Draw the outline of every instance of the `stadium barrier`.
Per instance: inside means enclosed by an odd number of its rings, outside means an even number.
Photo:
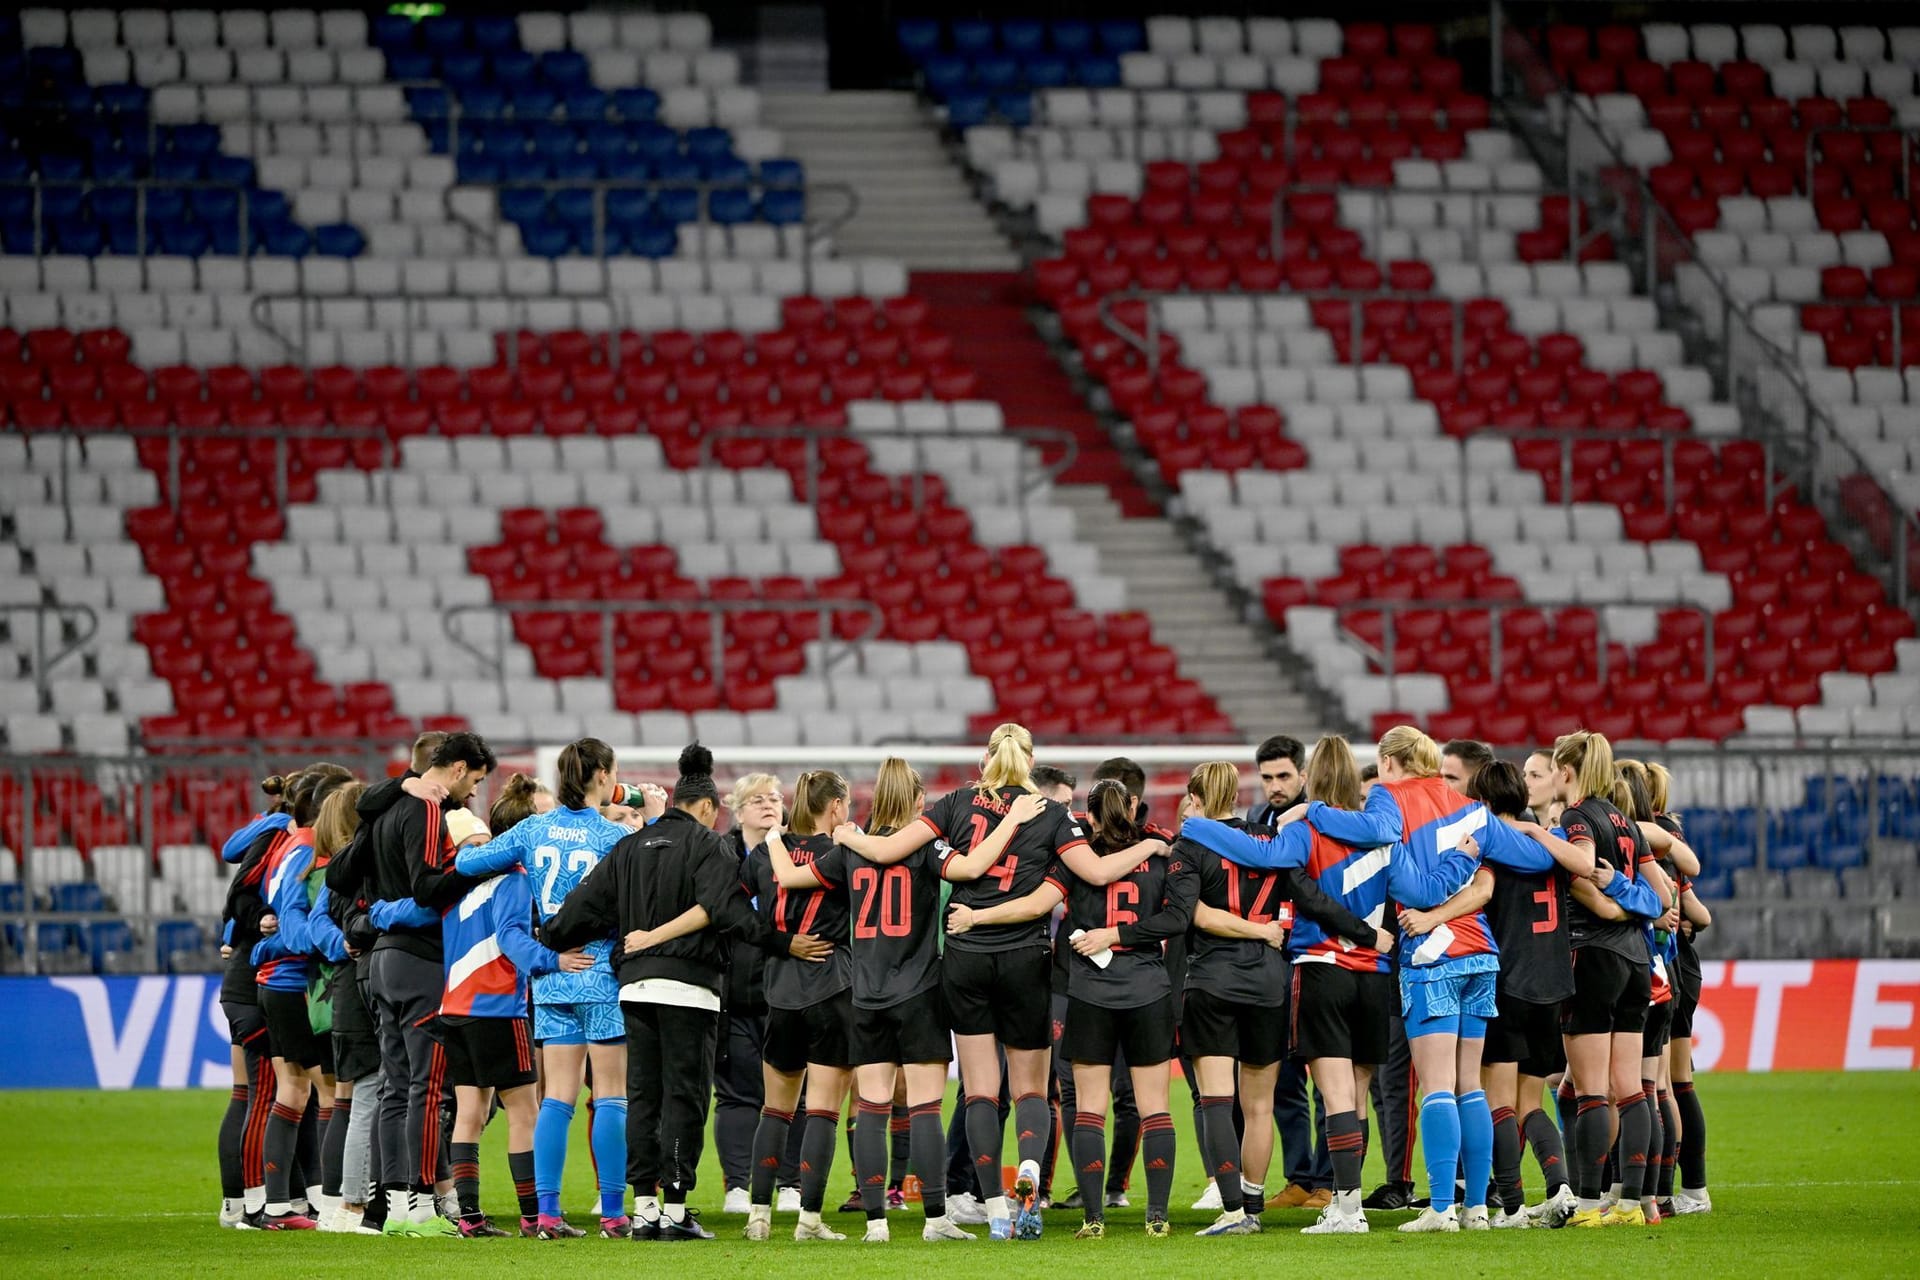
[[[180,976],[0,978],[0,1089],[61,1088],[102,1089],[231,1087],[227,1027],[219,1002],[219,978],[213,974]],[[1920,961],[1708,961],[1695,1026],[1697,1067],[1703,1071],[1913,1070],[1920,1058]]]

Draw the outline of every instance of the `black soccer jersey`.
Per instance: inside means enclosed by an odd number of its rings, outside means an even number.
[[[942,880],[947,862],[959,854],[943,839],[932,839],[905,859],[886,867],[873,864],[848,851],[845,858],[852,924],[853,1004],[865,1008],[885,1008],[900,1004],[940,984],[939,945],[944,926],[940,905]]]
[[[1528,874],[1500,866],[1482,867],[1494,875],[1494,885],[1486,913],[1500,954],[1499,994],[1528,1003],[1543,1004],[1556,1003],[1572,995],[1575,989],[1568,930],[1569,878],[1558,866],[1544,873]]]
[[[1067,878],[1055,865],[1058,856],[1086,843],[1084,829],[1069,811],[1059,806],[1050,806],[1042,816],[1020,828],[995,864],[980,879],[955,885],[951,901],[979,910],[1023,898],[1050,881],[1065,895]],[[942,797],[917,819],[933,833],[964,853],[989,835],[1023,789],[1009,786],[988,794],[969,787]],[[1044,916],[1029,922],[983,926],[947,940],[951,949],[984,952],[1048,945],[1047,921]]]
[[[1597,857],[1608,861],[1619,875],[1637,878],[1641,864],[1651,859],[1651,850],[1638,826],[1605,799],[1590,797],[1564,811],[1560,824],[1570,842],[1591,842]],[[1643,966],[1650,963],[1644,921],[1631,916],[1619,921],[1603,920],[1570,898],[1568,905],[1569,936],[1572,948],[1596,947],[1614,952]]]
[[[1069,877],[1067,918],[1062,922],[1063,937],[1069,940],[1074,932],[1110,928],[1118,930],[1121,938],[1104,968],[1069,949],[1069,997],[1094,1005],[1118,1009],[1142,1007],[1171,993],[1171,983],[1161,943],[1189,928],[1199,886],[1192,858],[1178,848],[1167,855],[1150,857],[1122,878],[1102,887]]]
[[[822,880],[821,888],[790,890],[779,887],[766,849],[758,847],[743,864],[763,919],[779,934],[812,934],[834,943],[836,947],[824,964],[781,955],[768,957],[765,969],[766,1001],[771,1008],[804,1009],[848,989],[852,982],[852,964],[846,944],[849,928],[847,863],[860,861],[824,834],[784,837],[794,864],[810,868]]]
[[[1286,953],[1257,940],[1219,937],[1196,927],[1189,932],[1186,991],[1201,990],[1235,1003],[1278,1005],[1285,997],[1291,969]],[[1182,839],[1174,849],[1195,867],[1199,902],[1259,924],[1279,920],[1285,925],[1291,922],[1290,904],[1283,899],[1277,872],[1240,866],[1190,840]]]
[[[1678,816],[1671,814],[1658,814],[1653,820],[1670,834],[1684,840],[1682,824]],[[1695,944],[1692,929],[1682,927],[1677,934],[1678,947],[1681,952],[1693,952]],[[1681,874],[1675,869],[1673,873],[1676,897],[1694,888],[1691,878]]]

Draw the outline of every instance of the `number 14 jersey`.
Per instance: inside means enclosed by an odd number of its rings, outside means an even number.
[[[979,910],[1023,898],[1050,881],[1066,895],[1066,875],[1054,865],[1058,856],[1087,843],[1083,828],[1064,807],[1051,804],[1039,818],[1020,827],[997,862],[980,879],[956,885],[951,901]],[[929,807],[917,821],[960,851],[968,851],[988,836],[1023,790],[1011,786],[985,793],[970,787],[946,795]],[[990,952],[1049,945],[1045,915],[1032,921],[979,927],[950,939],[949,944],[955,950]]]

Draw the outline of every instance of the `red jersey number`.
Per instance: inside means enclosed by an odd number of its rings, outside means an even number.
[[[861,900],[860,911],[854,927],[855,939],[870,940],[880,936],[898,938],[910,935],[912,923],[910,872],[904,865],[893,865],[882,870],[869,866],[856,867],[852,875],[852,887]]]
[[[1228,908],[1231,913],[1256,924],[1270,923],[1277,917],[1271,907],[1271,901],[1276,885],[1276,878],[1270,875],[1258,876],[1258,887],[1252,903],[1246,910],[1242,909],[1241,875],[1230,873],[1227,880],[1228,898]]]
[[[1533,900],[1542,903],[1545,908],[1544,918],[1533,923],[1532,932],[1536,934],[1548,934],[1557,931],[1559,920],[1559,893],[1557,885],[1550,885],[1532,895]]]
[[[1108,886],[1106,904],[1106,926],[1112,928],[1138,923],[1138,916],[1134,909],[1139,903],[1139,887],[1131,881],[1119,881]]]
[[[801,919],[798,925],[789,929],[791,933],[804,934],[811,934],[821,903],[822,895],[818,890],[803,890],[809,897]],[[787,888],[781,887],[776,891],[775,918],[783,924],[790,924],[788,910],[790,898]]]

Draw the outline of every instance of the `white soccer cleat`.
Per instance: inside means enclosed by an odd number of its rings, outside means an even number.
[[[1528,1211],[1533,1224],[1550,1228],[1561,1228],[1578,1208],[1578,1198],[1571,1186],[1563,1184],[1559,1191],[1541,1204]]]
[[[1371,1228],[1363,1212],[1351,1215],[1342,1212],[1337,1205],[1329,1205],[1321,1211],[1319,1219],[1313,1224],[1300,1230],[1302,1234],[1318,1235],[1331,1234],[1368,1234]]]
[[[863,1243],[878,1243],[883,1244],[890,1243],[890,1232],[889,1225],[885,1219],[868,1221],[865,1233],[862,1239]]]
[[[1403,1233],[1454,1233],[1461,1229],[1456,1209],[1451,1207],[1442,1213],[1429,1207],[1421,1211],[1420,1215],[1412,1221],[1401,1224],[1397,1229]]]
[[[750,1210],[748,1221],[743,1232],[744,1238],[750,1241],[766,1241],[771,1239],[771,1211],[764,1207],[756,1207]]]
[[[1533,1222],[1530,1209],[1523,1208],[1510,1213],[1503,1211],[1493,1216],[1491,1223],[1492,1228],[1507,1230],[1532,1228]]]
[[[1695,1191],[1685,1190],[1678,1191],[1674,1198],[1674,1211],[1676,1216],[1705,1213],[1711,1212],[1713,1208],[1709,1192],[1704,1188]]]
[[[778,1190],[776,1197],[775,1208],[777,1212],[788,1213],[797,1213],[801,1210],[800,1194],[799,1189],[792,1187],[783,1187]]]
[[[219,1226],[223,1229],[243,1230],[245,1218],[244,1202],[238,1200],[228,1201],[223,1199],[218,1218]]]
[[[796,1242],[817,1241],[840,1242],[846,1239],[845,1235],[835,1231],[822,1222],[817,1222],[797,1224],[794,1230],[794,1238]]]
[[[988,1216],[984,1205],[970,1193],[950,1194],[947,1198],[947,1218],[954,1223],[965,1226],[982,1226],[987,1224]]]
[[[1491,1225],[1488,1210],[1485,1205],[1466,1207],[1460,1216],[1460,1226],[1462,1230],[1477,1231],[1491,1230]]]
[[[751,1206],[751,1198],[749,1190],[743,1187],[728,1189],[725,1194],[722,1212],[727,1215],[742,1216],[749,1214]]]
[[[1219,1212],[1223,1210],[1223,1206],[1219,1189],[1217,1183],[1210,1181],[1206,1190],[1199,1199],[1195,1201],[1191,1207],[1197,1211],[1206,1211]]]
[[[954,1223],[950,1213],[948,1217],[927,1221],[923,1228],[922,1237],[925,1242],[954,1241],[970,1241],[976,1239],[973,1234],[962,1230]]]

